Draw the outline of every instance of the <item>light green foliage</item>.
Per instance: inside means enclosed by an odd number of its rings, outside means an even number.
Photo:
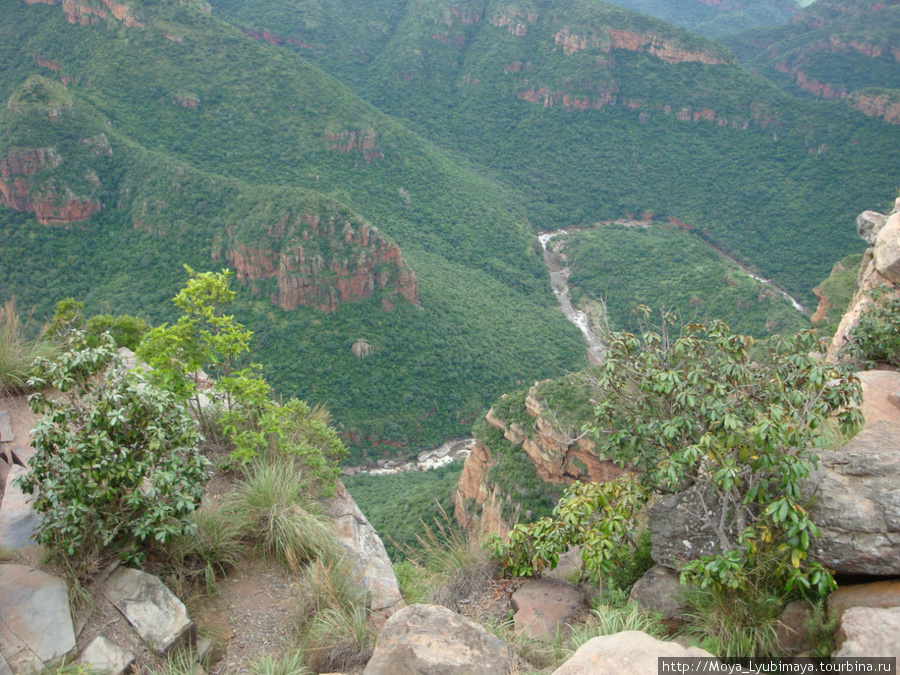
[[[312,675],[312,671],[304,665],[302,652],[299,650],[292,650],[279,659],[269,655],[264,655],[257,658],[248,665],[249,672],[253,675]]]
[[[611,635],[625,631],[640,631],[658,638],[664,637],[667,633],[660,616],[656,613],[643,611],[635,601],[619,606],[600,604],[591,611],[591,615],[584,624],[574,629],[570,642],[572,648],[577,650],[581,645],[597,636]]]
[[[543,518],[531,524],[519,524],[511,530],[506,543],[496,537],[493,543],[495,552],[501,559],[506,570],[514,575],[525,576],[539,575],[545,570],[555,569],[560,555],[573,546],[580,546],[584,565],[584,574],[595,583],[599,583],[602,575],[614,566],[623,564],[633,555],[636,544],[632,537],[634,516],[646,500],[647,492],[632,476],[627,474],[614,481],[606,483],[574,483],[568,487],[550,517]]]
[[[59,398],[36,393],[29,400],[33,411],[44,415],[34,429],[31,442],[37,452],[21,484],[26,493],[35,494],[34,507],[42,515],[35,541],[72,557],[89,552],[95,547],[114,550],[125,560],[140,560],[153,542],[164,543],[173,536],[189,531],[188,515],[199,505],[207,479],[207,460],[199,453],[196,426],[176,397],[135,375],[121,372],[110,336],[104,336],[99,347],[87,347],[83,333],[73,330],[67,341],[66,350],[56,362],[38,361],[39,375],[32,380],[35,387],[55,387],[63,396]]]
[[[151,327],[142,318],[126,315],[99,314],[84,319],[84,303],[69,297],[57,302],[54,314],[50,321],[50,333],[63,340],[71,330],[84,330],[86,343],[92,347],[100,346],[100,335],[107,333],[111,335],[116,347],[125,347],[134,351]]]
[[[658,491],[674,493],[693,483],[716,497],[708,507],[723,515],[714,526],[721,554],[689,564],[682,573],[705,587],[740,589],[745,586],[745,570],[754,568],[757,557],[775,549],[784,564],[774,569],[782,576],[773,579],[790,590],[794,585],[824,593],[832,583],[828,574],[817,564],[803,565],[811,538],[819,534],[804,508],[799,486],[817,460],[815,449],[825,441],[817,432],[829,418],[836,419],[843,433],[855,432],[863,421],[856,406],[861,399],[859,380],[824,361],[809,355],[825,348],[814,332],[804,332],[790,338],[775,337],[754,353],[752,337],[733,334],[723,322],[685,325],[677,335],[670,334],[674,318],[666,314],[659,333],[646,328],[642,334],[616,333],[609,336],[607,359],[595,372],[599,401],[593,426],[598,442],[598,451],[637,468],[643,485]]]
[[[861,314],[858,324],[850,331],[848,343],[843,347],[843,353],[861,361],[870,369],[879,363],[886,363],[893,366],[900,366],[900,296],[886,284],[868,291],[872,301]]]
[[[173,325],[164,324],[151,330],[139,347],[137,356],[153,368],[148,377],[153,381],[189,399],[194,399],[197,412],[200,408],[196,399],[197,391],[195,373],[202,369],[215,376],[223,392],[243,391],[246,386],[245,378],[250,376],[250,370],[235,372],[234,365],[237,357],[248,350],[252,332],[247,330],[230,315],[222,314],[222,308],[234,300],[234,292],[229,288],[230,269],[219,272],[196,272],[185,265],[190,278],[184,288],[173,298],[173,304],[184,313]],[[235,403],[230,396],[226,401],[228,408]]]

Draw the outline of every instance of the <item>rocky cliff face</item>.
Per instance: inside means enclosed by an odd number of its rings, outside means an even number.
[[[864,91],[851,93],[848,99],[853,107],[867,115],[881,118],[886,122],[894,124],[900,124],[900,92],[888,93],[871,93]]]
[[[578,481],[591,482],[603,482],[613,480],[623,471],[611,461],[598,456],[594,443],[590,438],[573,436],[572,424],[562,424],[539,391],[540,382],[529,388],[524,404],[527,420],[523,422],[501,420],[493,408],[485,415],[487,423],[502,432],[505,439],[523,451],[533,465],[539,478],[549,483],[568,484]],[[510,496],[502,495],[489,483],[488,472],[493,464],[491,449],[483,441],[477,441],[466,461],[459,481],[456,514],[459,521],[465,525],[470,521],[464,506],[473,503],[481,506],[481,523],[490,531],[503,531],[502,504]],[[581,423],[576,423],[573,428],[580,428]]]
[[[52,176],[52,172],[62,164],[63,159],[54,147],[16,150],[9,149],[5,157],[0,158],[0,204],[5,207],[34,214],[39,223],[46,225],[65,225],[86,220],[101,209],[101,205],[89,196],[77,196],[64,182]]]
[[[102,0],[98,3],[90,0],[25,0],[26,4],[38,4],[61,5],[63,11],[68,22],[75,25],[89,25],[102,21],[107,21],[112,18],[121,23],[126,27],[141,27],[142,25],[133,15],[129,5],[111,0]]]
[[[276,288],[269,299],[285,310],[293,310],[302,305],[315,307],[324,312],[334,312],[340,303],[366,300],[381,291],[383,308],[390,310],[399,295],[414,305],[419,304],[416,276],[403,259],[399,248],[367,223],[329,218],[307,213],[290,219],[284,219],[269,231],[259,244],[232,243],[227,253],[228,260],[237,272],[238,279],[254,285],[260,281],[274,279]]]
[[[860,316],[872,302],[872,298],[866,293],[875,287],[886,285],[892,289],[888,297],[900,296],[900,198],[898,198],[891,213],[887,216],[867,210],[857,218],[857,232],[871,246],[864,255],[853,298],[838,327],[828,353],[828,359],[833,362],[839,359],[841,350],[847,341],[850,333],[859,322]]]
[[[728,64],[732,61],[724,55],[707,50],[694,50],[686,49],[652,33],[640,32],[610,27],[603,33],[588,35],[581,35],[565,27],[553,35],[557,46],[561,47],[565,54],[570,55],[586,49],[598,49],[607,54],[612,50],[623,50],[649,53],[669,63],[697,62],[712,65]]]

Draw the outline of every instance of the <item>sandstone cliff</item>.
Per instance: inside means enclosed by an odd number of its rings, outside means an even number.
[[[364,221],[304,213],[291,217],[284,217],[252,244],[236,242],[230,230],[227,258],[236,271],[238,279],[256,287],[258,281],[275,280],[274,289],[270,294],[270,300],[286,310],[293,310],[302,305],[311,306],[328,313],[335,311],[340,303],[366,300],[380,291],[383,309],[390,310],[399,295],[414,305],[418,305],[418,290],[416,276],[403,259],[399,248]]]
[[[559,381],[547,381],[536,383],[526,391],[505,397],[486,414],[486,423],[501,433],[504,439],[527,458],[540,480],[550,484],[563,485],[578,481],[600,482],[614,480],[623,471],[611,461],[598,456],[594,442],[579,430],[588,421],[592,407],[583,385],[568,377]],[[484,439],[478,439],[466,461],[458,483],[456,518],[465,525],[472,522],[471,515],[465,510],[475,504],[480,512],[481,525],[489,531],[503,531],[507,524],[502,514],[516,508],[518,495],[491,478],[490,472],[497,460],[495,452]]]
[[[75,25],[88,25],[113,19],[126,27],[141,27],[142,25],[133,15],[131,7],[124,3],[119,3],[114,0],[68,0],[25,0],[26,4],[37,4],[60,5],[68,22]]]
[[[857,232],[871,246],[864,254],[853,297],[837,329],[828,353],[828,360],[837,361],[840,357],[840,351],[847,342],[851,332],[858,323],[861,315],[874,300],[866,293],[877,286],[887,285],[891,290],[889,296],[893,297],[900,296],[900,198],[897,198],[893,211],[887,216],[870,211],[864,212],[857,220]]]

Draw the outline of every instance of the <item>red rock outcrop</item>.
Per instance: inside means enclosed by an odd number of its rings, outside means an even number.
[[[83,0],[25,0],[26,4],[38,4],[61,5],[67,21],[75,25],[89,25],[109,18],[110,14],[117,20],[121,22],[127,27],[142,27],[142,24],[137,21],[132,14],[130,6],[113,0],[101,0],[102,6]]]
[[[900,124],[900,99],[891,96],[887,94],[870,94],[854,92],[849,97],[849,101],[853,107],[867,115],[881,118],[886,122],[894,124]]]
[[[550,91],[545,87],[533,87],[517,92],[517,97],[525,101],[542,103],[544,107],[553,107],[574,108],[581,111],[590,109],[598,110],[607,105],[615,105],[618,88],[613,85],[608,91],[595,98],[590,98],[575,96],[559,91]]]
[[[728,64],[732,61],[725,56],[706,50],[690,50],[675,45],[652,33],[642,33],[609,27],[606,32],[587,35],[581,35],[564,28],[554,34],[555,43],[562,48],[564,53],[569,55],[588,49],[599,49],[606,54],[615,48],[631,51],[642,51],[653,55],[669,63],[696,62],[712,65]]]
[[[360,153],[367,161],[384,158],[383,154],[377,145],[378,134],[373,130],[364,129],[355,131],[347,130],[336,132],[330,132],[326,135],[325,144],[328,149],[345,154]]]
[[[497,14],[490,20],[490,24],[497,27],[505,27],[508,33],[517,37],[523,37],[527,35],[528,25],[533,25],[537,22],[538,16],[536,12],[510,8],[505,11]]]
[[[283,223],[269,233],[273,240],[269,247],[235,244],[227,254],[239,280],[251,283],[274,278],[276,290],[271,300],[287,311],[303,305],[315,307],[326,313],[334,312],[340,303],[361,301],[370,298],[379,290],[385,291],[387,296],[399,295],[418,306],[417,281],[415,275],[405,262],[398,247],[380,235],[377,230],[366,223],[354,225],[348,222],[340,224],[333,219],[322,224],[318,216],[303,215],[290,223]],[[329,252],[327,258],[322,249]]]
[[[264,41],[272,45],[278,45],[287,44],[297,46],[308,49],[314,49],[313,46],[300,40],[292,38],[285,38],[274,34],[266,30],[257,31],[249,29],[240,29],[244,34],[252,39]]]
[[[34,214],[39,223],[46,225],[64,225],[89,219],[93,214],[101,210],[101,205],[86,196],[76,196],[64,184],[51,180],[38,190],[34,189],[32,177],[44,169],[54,169],[62,163],[62,159],[54,148],[38,148],[9,154],[0,160],[0,204],[8,208]]]
[[[508,423],[498,418],[492,408],[484,418],[490,425],[501,431],[507,441],[523,449],[541,479],[550,483],[567,484],[578,481],[604,482],[613,480],[624,472],[613,461],[599,458],[593,441],[586,437],[572,439],[561,429],[551,414],[545,409],[538,392],[539,382],[530,389],[525,401],[525,409],[530,419],[531,429],[524,429],[515,423]],[[467,522],[468,515],[464,513],[466,505],[472,503],[482,506],[482,526],[488,521],[502,525],[500,504],[505,497],[496,493],[486,478],[492,462],[490,448],[478,441],[467,459],[458,483],[456,513],[461,523]]]

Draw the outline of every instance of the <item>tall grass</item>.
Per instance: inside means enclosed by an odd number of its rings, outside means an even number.
[[[367,609],[369,597],[353,570],[352,564],[346,560],[335,560],[328,562],[319,559],[308,567],[303,586],[304,592],[298,619],[298,628],[301,634],[300,643],[306,664],[317,673],[338,671],[345,672],[363,666],[371,656],[374,642],[374,636]]]
[[[32,363],[38,357],[52,359],[58,351],[58,346],[43,339],[43,330],[35,337],[29,337],[15,309],[15,299],[9,298],[0,310],[0,395],[7,396],[23,394],[28,391],[27,381],[30,375]]]
[[[246,477],[230,499],[229,508],[243,515],[245,534],[254,544],[258,554],[276,559],[295,574],[303,564],[319,559],[332,560],[338,557],[340,548],[335,537],[317,515],[317,506],[312,497],[310,481],[289,461],[259,459],[248,468]]]

